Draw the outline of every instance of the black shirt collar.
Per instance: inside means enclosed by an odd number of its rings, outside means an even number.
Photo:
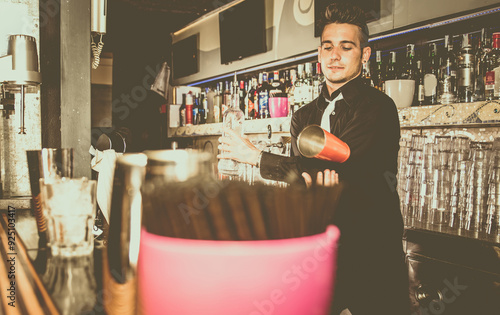
[[[336,97],[342,92],[342,95],[344,99],[349,106],[353,106],[356,104],[356,100],[360,94],[360,86],[364,84],[364,83],[360,74],[359,76],[351,80],[335,91],[330,95],[329,94],[328,89],[325,82],[323,83],[322,92],[322,98],[328,103]]]

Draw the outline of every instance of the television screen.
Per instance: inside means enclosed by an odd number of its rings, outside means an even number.
[[[226,64],[230,62],[261,53],[266,51],[265,3],[265,0],[245,0],[219,13],[219,25],[220,45],[221,63]]]
[[[319,37],[321,35],[321,31],[318,26],[318,22],[325,9],[329,4],[337,2],[350,2],[356,5],[364,11],[366,16],[367,22],[378,20],[380,17],[380,4],[381,0],[315,0],[315,37]]]
[[[198,49],[198,34],[196,34],[191,36],[174,43],[172,46],[172,50],[173,78],[179,78],[183,77],[199,72]]]

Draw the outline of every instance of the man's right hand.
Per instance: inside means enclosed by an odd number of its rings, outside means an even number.
[[[229,129],[223,129],[223,136],[219,138],[219,144],[218,148],[221,153],[216,157],[219,159],[231,159],[239,162],[248,164],[256,166],[259,161],[261,151],[252,144],[247,138],[237,135],[233,130]]]
[[[329,187],[333,186],[339,183],[339,181],[338,174],[333,170],[329,170],[327,169],[322,172],[321,171],[317,173],[316,181],[316,185],[319,185]],[[304,178],[307,188],[311,187],[313,182],[311,177],[307,172],[303,172],[302,177]]]

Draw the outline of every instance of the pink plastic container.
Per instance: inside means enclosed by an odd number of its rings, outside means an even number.
[[[269,109],[271,118],[283,117],[287,117],[289,112],[288,99],[287,97],[271,97],[273,98],[269,98]]]
[[[324,233],[311,236],[291,239],[256,241],[213,241],[180,239],[154,235],[142,229],[138,269],[139,300],[143,314],[208,315],[295,315],[327,315],[333,293],[339,232],[336,226],[329,226]]]

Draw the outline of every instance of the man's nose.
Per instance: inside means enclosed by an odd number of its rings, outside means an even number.
[[[341,57],[339,48],[337,47],[333,47],[331,51],[330,52],[330,58],[333,60],[340,60]]]

